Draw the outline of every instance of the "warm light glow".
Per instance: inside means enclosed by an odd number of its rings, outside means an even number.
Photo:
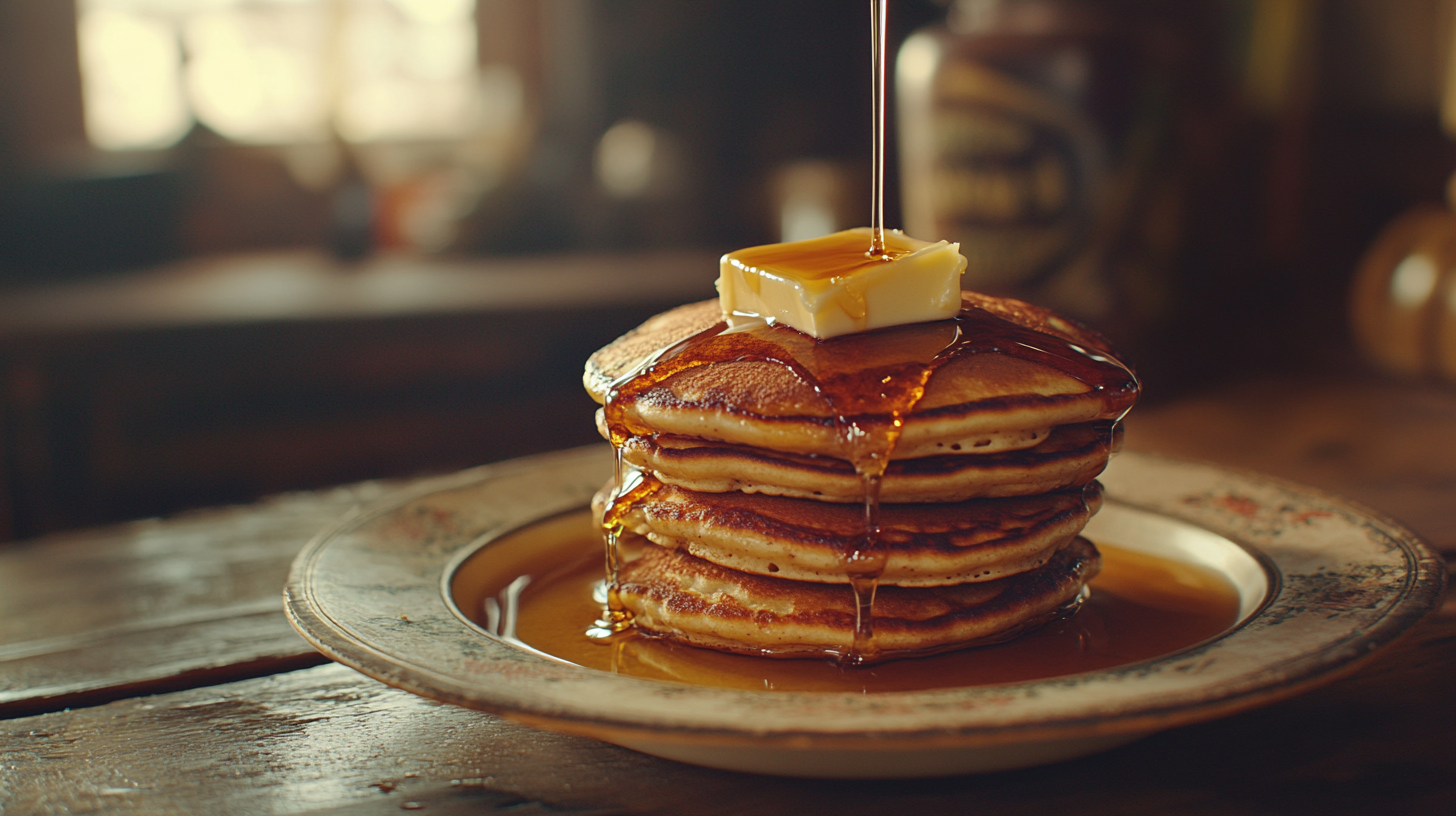
[[[1407,308],[1415,308],[1423,305],[1429,298],[1435,287],[1437,280],[1437,270],[1431,259],[1425,255],[1413,253],[1400,262],[1393,272],[1390,285],[1391,298],[1397,305]]]
[[[392,4],[414,20],[426,23],[458,22],[468,21],[474,10],[475,4],[474,0],[392,0]]]
[[[167,147],[179,140],[193,123],[182,99],[180,77],[182,59],[173,24],[169,21],[125,10],[97,7],[82,10],[78,22],[78,40],[84,92],[86,130],[91,141],[104,149],[143,149]]]
[[[478,67],[474,0],[78,0],[88,131],[94,144],[111,149],[162,147],[177,141],[196,120],[234,141],[262,144],[304,144],[326,142],[332,129],[350,143],[452,140],[508,133],[518,126],[524,110],[522,82],[513,67]]]
[[[446,81],[469,74],[474,67],[476,42],[473,28],[455,23],[415,25],[405,35],[400,57],[401,72],[414,79],[425,80]]]
[[[784,202],[781,212],[780,241],[785,242],[801,241],[824,236],[836,230],[836,224],[833,209],[829,202],[811,199],[789,199]]]
[[[610,194],[619,198],[630,198],[642,195],[652,182],[653,165],[658,141],[653,129],[645,123],[634,120],[624,120],[610,127],[599,140],[595,156],[595,169],[598,182]]]
[[[934,72],[940,59],[940,46],[938,41],[929,36],[915,36],[906,41],[899,52],[896,65],[897,81],[918,86],[927,84]]]
[[[360,0],[351,6],[339,34],[340,67],[339,96],[335,122],[341,137],[352,142],[406,141],[464,137],[479,130],[493,116],[499,120],[500,110],[490,110],[495,101],[487,95],[476,66],[476,33],[472,19],[474,0]],[[518,103],[512,108],[509,125],[513,127],[520,108]]]
[[[828,163],[815,161],[800,161],[789,165],[781,172],[778,182],[780,229],[779,241],[784,242],[796,242],[820,237],[839,230],[835,204],[842,195],[842,181],[836,168]]]
[[[190,58],[186,73],[189,98],[200,121],[225,136],[242,142],[273,143],[320,141],[328,136],[328,102],[325,86],[326,20],[317,4],[292,4],[288,6],[247,6],[191,15],[184,26],[184,38]]]

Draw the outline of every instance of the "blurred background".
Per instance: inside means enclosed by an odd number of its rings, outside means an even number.
[[[10,0],[0,4],[0,540],[358,479],[435,472],[594,441],[590,403],[578,381],[587,354],[658,310],[711,295],[718,255],[744,245],[808,237],[868,222],[870,105],[867,8],[837,0]],[[1456,229],[1442,199],[1456,161],[1451,0],[891,0],[891,139],[886,222],[921,238],[958,240],[971,263],[967,286],[1042,302],[1106,331],[1138,365],[1151,404],[1241,378],[1326,370],[1437,382],[1456,375]]]

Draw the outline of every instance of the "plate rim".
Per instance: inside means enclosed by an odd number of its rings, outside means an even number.
[[[1281,700],[1352,673],[1431,611],[1441,596],[1446,580],[1444,564],[1425,542],[1393,518],[1343,497],[1285,480],[1217,464],[1146,453],[1123,453],[1117,457],[1209,471],[1234,480],[1276,489],[1337,508],[1382,533],[1402,554],[1405,570],[1400,591],[1372,626],[1319,651],[1261,667],[1260,677],[1278,670],[1283,678],[1201,701],[1146,705],[1129,712],[1084,712],[1079,715],[991,725],[966,723],[932,727],[852,730],[766,729],[760,726],[718,727],[695,723],[652,721],[608,711],[585,712],[500,699],[449,674],[410,661],[367,641],[331,616],[315,593],[316,564],[330,545],[351,530],[430,496],[471,487],[604,454],[604,444],[501,462],[430,479],[353,509],[314,537],[295,559],[284,594],[287,617],[303,637],[328,657],[393,686],[433,699],[500,714],[525,723],[599,738],[731,744],[775,744],[806,747],[887,749],[900,745],[961,747],[1146,732],[1210,719]],[[1284,574],[1256,542],[1157,507],[1109,495],[1117,503],[1215,532],[1256,557],[1271,577],[1271,590],[1257,612],[1220,637],[1148,661],[1066,677],[958,689],[877,693],[874,698],[954,697],[976,689],[1024,689],[1071,679],[1118,675],[1210,648],[1273,609],[1284,590]],[[532,523],[572,509],[561,506],[473,536],[442,560],[443,581],[448,582],[449,570],[488,543]],[[754,695],[782,700],[787,696],[862,697],[850,692],[760,692],[685,686],[693,694]],[[668,682],[616,676],[565,663],[572,670],[610,677],[612,682],[676,686]],[[471,637],[490,639],[503,648],[516,648],[470,627]],[[467,628],[448,608],[442,593],[441,607],[459,627]],[[1362,647],[1352,653],[1332,653],[1355,642]],[[442,575],[428,580],[431,587],[442,587]],[[529,655],[529,660],[560,662],[553,658]]]

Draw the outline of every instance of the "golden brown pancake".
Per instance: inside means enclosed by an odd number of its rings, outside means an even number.
[[[797,581],[848,583],[845,557],[863,542],[865,513],[859,504],[836,504],[747,493],[699,493],[664,484],[635,502],[622,521],[626,529],[669,549],[683,549],[697,557],[731,569]],[[887,554],[880,585],[939,586],[994,580],[1040,567],[1078,533],[1101,504],[1101,487],[1094,481],[1083,489],[1016,498],[984,499],[952,504],[887,504],[880,506],[878,546]],[[592,504],[599,520],[610,488],[608,484]]]
[[[963,293],[961,312],[953,318],[819,340],[786,327],[760,323],[725,329],[716,300],[684,306],[654,318],[591,356],[584,379],[588,390],[604,407],[597,424],[635,475],[617,494],[604,490],[597,504],[611,507],[612,543],[640,553],[615,572],[617,593],[637,630],[726,651],[783,656],[837,655],[873,660],[1004,640],[1075,605],[1100,562],[1095,547],[1077,535],[1101,501],[1095,481],[1120,438],[1116,423],[1136,399],[1138,383],[1098,335],[1022,302]],[[863,507],[872,484],[878,484],[878,594],[873,596],[871,654],[853,655],[857,606],[846,563],[868,534]]]
[[[908,444],[901,438],[894,451],[894,459],[919,458],[936,455],[961,454],[982,454],[1025,449],[1033,447],[1043,441],[1051,434],[1052,428],[1037,428],[1007,431],[984,431],[961,437],[954,436],[956,429],[948,429],[944,435],[936,436],[931,423],[916,426],[920,434]],[[698,413],[699,423],[694,425],[692,414],[669,414],[660,425],[690,431],[705,431],[699,438],[717,440],[725,434],[713,432],[704,414]],[[597,430],[605,440],[611,438],[606,425],[604,409],[598,409],[596,416]],[[631,412],[640,417],[653,414],[657,409],[647,407]],[[673,435],[693,435],[677,433]]]
[[[731,570],[685,553],[644,543],[639,557],[621,568],[619,594],[640,631],[726,651],[784,657],[806,657],[849,653],[853,640],[855,608],[852,592],[845,586],[790,581]],[[1042,568],[995,581],[929,588],[883,587],[876,596],[874,610],[874,641],[877,651],[872,660],[1005,640],[1055,616],[1077,600],[1086,582],[1096,574],[1101,558],[1088,540],[1078,537],[1057,552]]]
[[[1052,366],[1001,353],[979,353],[963,356],[937,369],[908,417],[895,450],[895,459],[956,453],[992,453],[1037,445],[1054,426],[1116,419],[1131,405],[1138,389],[1130,373],[1113,388],[1097,389]],[[649,432],[694,437],[791,453],[843,456],[841,433],[834,420],[838,413],[821,391],[786,365],[747,358],[682,370],[624,405],[624,421]],[[718,301],[706,301],[677,308],[658,316],[592,355],[583,380],[596,401],[604,403],[613,383],[665,347],[719,324]],[[1016,301],[963,292],[963,303],[1108,356],[1107,341],[1042,309]],[[874,344],[892,334],[852,336],[825,342]]]
[[[978,498],[1031,495],[1081,486],[1093,480],[1103,469],[1117,442],[1118,431],[1105,425],[1083,424],[1056,428],[1042,443],[1028,450],[979,455],[949,455],[891,460],[882,481],[880,501],[884,503],[957,502]],[[862,502],[865,483],[848,462],[834,457],[797,455],[687,437],[665,436],[629,438],[621,448],[624,460],[657,476],[661,481],[701,492],[739,491],[838,502]]]

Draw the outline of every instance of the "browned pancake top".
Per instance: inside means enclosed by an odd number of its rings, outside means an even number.
[[[682,371],[637,398],[643,403],[665,408],[684,407],[723,409],[764,418],[831,418],[837,413],[822,393],[787,366],[757,359],[719,362]],[[1056,368],[1005,354],[978,353],[955,360],[935,371],[914,413],[925,413],[977,404],[995,403],[997,408],[1016,402],[1053,403],[1079,398],[1092,390],[1088,385]],[[584,383],[597,402],[604,402],[612,383],[662,348],[720,324],[718,302],[705,301],[679,307],[652,319],[595,353],[587,362]],[[981,309],[1011,322],[1110,356],[1108,343],[1098,335],[1031,304],[965,292],[962,299],[965,307]],[[1103,415],[1110,418],[1123,412],[1135,396],[1135,387],[1109,397]]]

